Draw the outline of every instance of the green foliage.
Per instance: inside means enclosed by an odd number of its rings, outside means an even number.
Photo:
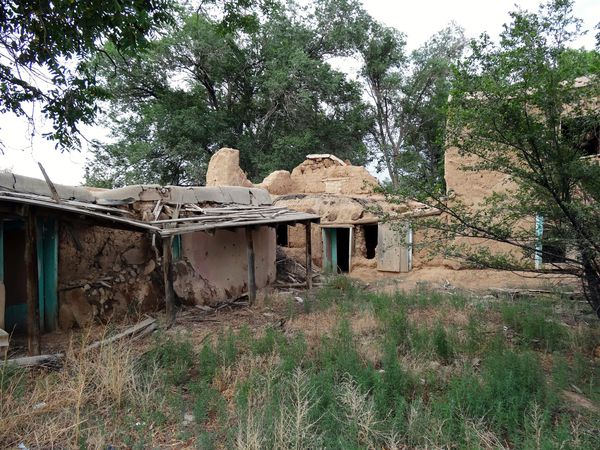
[[[506,433],[514,440],[521,440],[520,432],[523,428],[527,412],[535,405],[545,408],[546,404],[546,396],[545,377],[537,357],[531,353],[518,354],[509,351],[490,354],[485,360],[480,380],[475,375],[465,376],[452,380],[449,387],[446,399],[451,410],[473,419],[484,418],[491,428],[502,434]],[[455,416],[455,420],[465,420],[460,416]]]
[[[359,164],[366,163],[366,148],[362,141],[370,125],[370,116],[362,99],[360,86],[329,65],[327,59],[345,55],[349,49],[341,28],[345,24],[335,9],[306,16],[297,7],[274,2],[255,16],[256,26],[241,28],[222,27],[222,22],[195,11],[185,13],[181,19],[181,25],[153,44],[147,52],[130,57],[123,57],[108,46],[106,57],[97,59],[97,68],[106,80],[105,87],[111,94],[109,121],[114,142],[94,149],[95,160],[87,167],[87,183],[119,186],[136,182],[157,182],[165,184],[202,184],[210,155],[223,146],[240,149],[241,165],[251,179],[257,181],[275,169],[292,169],[310,153],[329,153],[333,147],[337,156]]]
[[[452,88],[452,99],[448,125],[448,144],[457,149],[465,171],[492,171],[511,182],[484,197],[474,209],[467,198],[417,182],[405,190],[408,195],[444,212],[444,219],[424,219],[420,225],[433,231],[447,256],[465,261],[475,266],[511,270],[532,270],[536,248],[548,266],[581,274],[587,298],[596,313],[600,315],[600,183],[600,166],[583,156],[597,154],[597,136],[600,125],[600,111],[595,100],[600,97],[600,79],[596,75],[599,57],[597,51],[576,51],[568,48],[582,33],[581,21],[572,16],[572,0],[552,0],[541,5],[537,13],[520,10],[511,13],[511,23],[506,25],[497,44],[485,34],[472,42],[469,56],[457,65]],[[456,235],[506,243],[510,251],[492,251],[486,246],[458,245]],[[533,219],[538,215],[544,218],[544,237],[536,238]],[[431,250],[439,252],[440,248],[433,245]]]
[[[178,385],[186,382],[189,378],[189,371],[192,367],[195,359],[192,345],[189,339],[184,336],[167,336],[161,335],[155,338],[155,345],[149,352],[145,354],[141,365],[147,370],[151,370],[155,365],[165,369],[164,373],[165,379],[168,384]]]
[[[438,323],[434,330],[433,335],[433,343],[437,356],[443,361],[447,363],[453,359],[454,355],[454,351],[452,345],[442,324]]]
[[[550,314],[547,309],[541,309],[534,304],[516,304],[512,305],[506,305],[501,308],[501,312],[504,322],[518,333],[523,342],[531,346],[541,348],[550,351],[558,350],[566,347],[568,344],[569,335],[564,326],[548,318]]]
[[[374,151],[380,159],[380,165],[387,170],[393,189],[398,189],[410,180],[422,182],[429,186],[436,186],[443,182],[442,166],[446,121],[446,106],[450,88],[451,67],[461,56],[466,43],[462,29],[454,25],[450,26],[431,37],[429,41],[409,55],[405,54],[405,36],[393,29],[384,27],[377,23],[371,23],[367,30],[367,36],[359,50],[363,63],[361,74],[374,111],[375,122],[370,134]]]
[[[87,61],[101,51],[102,44],[110,43],[120,52],[128,52],[142,48],[146,44],[148,36],[173,21],[171,14],[174,4],[171,0],[124,0],[117,2],[92,1],[76,2],[66,0],[44,1],[21,0],[17,2],[3,1],[0,6],[0,47],[3,57],[0,67],[0,112],[11,112],[19,116],[26,116],[32,120],[31,104],[41,103],[41,113],[53,123],[53,131],[46,136],[64,148],[74,148],[78,145],[77,128],[79,123],[91,124],[97,111],[96,100],[106,98],[106,92],[99,88],[96,72],[87,66]]]

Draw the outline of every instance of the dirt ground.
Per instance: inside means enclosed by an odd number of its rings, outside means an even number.
[[[450,290],[455,289],[466,290],[481,294],[491,289],[549,289],[578,290],[579,286],[576,277],[562,274],[537,274],[525,272],[515,272],[486,269],[482,270],[456,270],[443,267],[426,267],[406,273],[394,273],[378,272],[368,268],[357,268],[352,272],[351,277],[360,281],[368,283],[377,290],[389,293],[399,290],[409,292],[421,286],[426,286],[432,289]]]

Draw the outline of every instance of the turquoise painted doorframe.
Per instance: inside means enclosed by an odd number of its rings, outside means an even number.
[[[58,269],[58,237],[56,220],[48,218],[38,218],[37,227],[37,249],[38,271],[38,289],[40,324],[40,329],[47,332],[57,329],[58,319],[57,277]]]
[[[337,249],[337,230],[334,228],[322,228],[323,248],[323,267],[326,272],[330,272],[337,273],[338,266]]]

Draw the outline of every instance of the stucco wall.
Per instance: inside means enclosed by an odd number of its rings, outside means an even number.
[[[233,231],[217,230],[214,235],[202,232],[194,233],[182,236],[182,261],[176,265],[175,288],[177,295],[189,301],[193,301],[197,304],[209,304],[237,297],[247,291],[248,268],[247,261],[246,235],[244,229],[237,229]],[[275,280],[276,274],[275,256],[276,238],[274,229],[269,227],[260,227],[253,231],[255,255],[256,281],[258,289],[264,287]]]
[[[484,199],[494,193],[504,193],[516,189],[516,185],[508,175],[498,172],[481,170],[477,171],[462,170],[463,168],[472,165],[477,162],[477,157],[472,155],[460,155],[457,147],[448,147],[445,153],[445,179],[448,191],[452,196],[450,202],[458,200],[474,209],[479,208]],[[465,237],[457,237],[454,243],[467,245],[474,249],[484,247],[488,248],[492,254],[509,253],[518,258],[523,256],[521,251],[514,246],[485,239]],[[534,217],[521,220],[516,226],[532,233],[532,240],[534,236]],[[443,264],[452,267],[457,267],[457,261],[443,260]],[[433,261],[424,263],[428,265],[438,265],[441,261],[437,257]]]

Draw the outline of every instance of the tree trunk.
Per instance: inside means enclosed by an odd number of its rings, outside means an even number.
[[[583,275],[582,280],[583,290],[586,299],[594,311],[598,318],[600,318],[600,271],[596,260],[593,254],[589,249],[582,250],[582,259]]]

